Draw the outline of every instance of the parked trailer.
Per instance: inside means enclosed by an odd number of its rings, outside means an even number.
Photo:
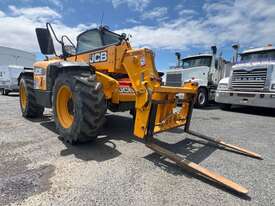
[[[238,52],[238,46],[234,45],[235,53],[235,62],[237,62],[232,68],[231,77],[222,79],[219,84],[215,99],[216,102],[220,103],[221,109],[230,109],[232,105],[238,105],[251,106],[271,108],[275,108],[275,48],[271,45],[266,46],[266,47],[251,49],[244,51],[240,54],[241,60],[237,63]]]
[[[166,75],[166,85],[171,86],[181,86],[186,83],[191,82],[197,82],[199,86],[198,94],[196,99],[195,106],[198,107],[203,107],[207,105],[209,101],[215,100],[215,95],[218,84],[221,79],[229,75],[232,67],[232,63],[227,61],[220,56],[216,56],[217,50],[216,46],[211,46],[212,53],[207,53],[189,56],[182,59],[180,58],[180,54],[176,53],[177,58],[178,62],[177,66],[170,68]],[[183,99],[183,95],[178,94],[178,98],[179,104]]]
[[[0,90],[2,95],[7,95],[11,92],[17,92],[18,90],[18,78],[21,72],[23,72],[24,68],[25,67],[19,66],[15,66],[10,65],[12,66],[0,66]]]
[[[0,90],[3,95],[7,95],[10,93],[8,92],[18,91],[18,90],[17,77],[18,79],[20,73],[25,69],[23,68],[32,68],[35,61],[35,54],[28,52],[16,49],[0,46]]]

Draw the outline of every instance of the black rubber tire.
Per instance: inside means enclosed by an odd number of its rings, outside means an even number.
[[[4,90],[4,95],[7,96],[9,95],[10,91],[8,90]]]
[[[230,110],[232,105],[230,104],[226,104],[220,103],[219,106],[222,110],[229,111]]]
[[[7,96],[9,93],[9,91],[5,89],[2,89],[1,94],[5,96]]]
[[[206,106],[207,106],[208,102],[208,93],[207,89],[203,88],[199,88],[198,91],[195,104],[195,106],[194,104],[195,108],[202,108]],[[201,96],[199,95],[203,95],[204,101],[201,101]]]
[[[38,104],[37,104],[33,86],[34,84],[33,79],[31,76],[27,75],[23,75],[20,81],[20,84],[23,84],[26,90],[26,94],[27,98],[26,108],[24,109],[21,104],[21,99],[20,101],[20,106],[22,114],[23,117],[28,118],[34,118],[43,116],[44,108],[44,107]],[[21,98],[20,95],[18,96]]]
[[[80,143],[91,141],[96,139],[103,126],[105,122],[105,115],[107,108],[106,102],[101,83],[96,81],[96,75],[87,74],[63,73],[58,76],[55,82],[53,90],[53,110],[56,127],[59,133],[63,140],[71,144],[75,144]],[[73,106],[74,112],[74,117],[72,125],[68,128],[64,128],[60,122],[58,118],[56,104],[58,91],[62,85],[67,85],[73,93],[74,102]]]

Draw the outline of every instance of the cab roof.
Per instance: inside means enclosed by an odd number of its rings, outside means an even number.
[[[98,28],[94,28],[86,30],[79,34],[78,34],[77,38],[77,42],[81,36],[86,33],[92,31],[97,31],[101,32],[102,31],[106,31],[118,36],[120,36],[120,34],[114,32],[109,30],[108,27],[102,26]]]
[[[275,52],[275,47],[271,46],[266,46],[264,47],[254,48],[246,50],[244,50],[241,54],[241,55],[245,54],[256,53],[257,52],[270,51],[274,50]]]
[[[182,60],[193,58],[200,57],[211,57],[214,55],[207,53],[201,53],[203,54],[192,55],[184,57]]]

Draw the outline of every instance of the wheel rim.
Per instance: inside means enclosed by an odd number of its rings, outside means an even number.
[[[20,83],[19,91],[20,95],[19,93],[20,97],[20,103],[23,110],[25,110],[27,105],[27,98],[26,91],[25,87],[23,83]]]
[[[74,105],[72,95],[73,97],[71,89],[68,86],[64,85],[60,87],[57,94],[56,107],[57,115],[59,122],[63,128],[69,128],[73,124],[74,118]]]
[[[200,92],[198,98],[199,101],[198,101],[200,105],[203,105],[205,102],[206,98],[204,94],[205,93]]]

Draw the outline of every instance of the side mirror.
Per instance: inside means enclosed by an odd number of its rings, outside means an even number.
[[[53,41],[50,33],[48,29],[44,28],[36,28],[36,33],[38,41],[40,48],[42,54],[46,55],[50,55],[55,54],[55,51]]]

